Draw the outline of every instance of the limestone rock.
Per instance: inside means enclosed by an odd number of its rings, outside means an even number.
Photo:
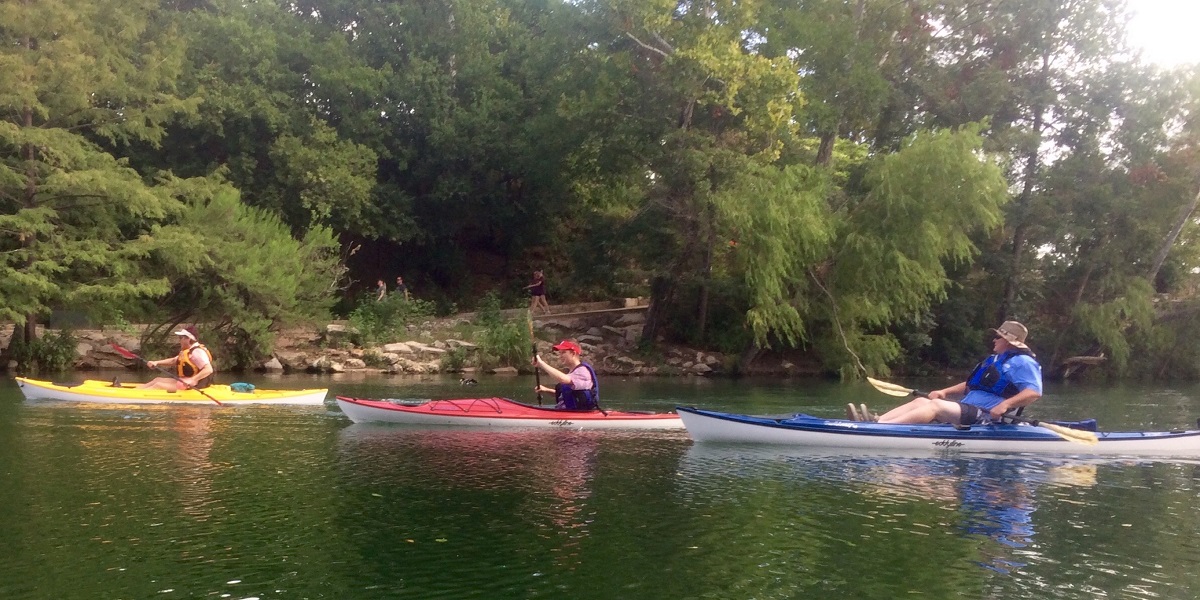
[[[627,313],[623,315],[615,321],[614,325],[619,326],[639,325],[645,323],[645,312],[637,312],[635,313]]]

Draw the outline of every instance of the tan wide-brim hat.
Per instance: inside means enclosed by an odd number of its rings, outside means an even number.
[[[1006,321],[992,331],[996,334],[1002,337],[1012,345],[1019,348],[1028,349],[1028,347],[1025,343],[1028,333],[1027,328],[1022,324],[1016,321]]]

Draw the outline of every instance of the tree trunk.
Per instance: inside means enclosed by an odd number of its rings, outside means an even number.
[[[673,293],[673,285],[665,276],[655,276],[651,283],[651,295],[650,302],[642,332],[641,339],[647,343],[655,344],[657,333],[661,325],[663,313],[670,304]]]
[[[1010,269],[1004,285],[1004,290],[995,320],[1000,322],[1010,317],[1023,272],[1022,258],[1026,248],[1029,222],[1027,214],[1031,203],[1036,179],[1040,165],[1040,156],[1039,151],[1045,126],[1046,99],[1045,94],[1049,79],[1050,57],[1047,52],[1043,52],[1039,94],[1031,109],[1033,120],[1032,128],[1034,138],[1025,160],[1024,179],[1022,191],[1015,204]]]
[[[1081,280],[1076,288],[1075,293],[1069,308],[1070,310],[1066,324],[1060,328],[1055,344],[1054,351],[1048,364],[1053,365],[1058,365],[1058,359],[1061,354],[1062,346],[1070,328],[1074,321],[1073,315],[1075,307],[1077,307],[1081,301],[1085,290],[1096,267],[1096,262],[1089,262]]]
[[[1177,238],[1195,210],[1200,203],[1200,188],[1197,193],[1189,204],[1182,207],[1176,221],[1175,225],[1164,240],[1157,253],[1147,276],[1150,284],[1154,285],[1157,275]]]
[[[713,250],[716,224],[715,207],[709,202],[704,213],[704,220],[701,224],[700,240],[702,244],[701,275],[699,290],[699,298],[697,310],[697,327],[695,341],[702,344],[705,339],[712,274]]]
[[[23,203],[26,208],[34,208],[36,203],[37,185],[37,171],[35,165],[36,149],[33,143],[26,143],[22,153],[26,162],[26,183],[24,192]],[[23,327],[14,329],[14,339],[19,328],[22,334],[22,341],[28,344],[36,340],[37,314],[25,314],[25,323]],[[26,131],[32,131],[34,123],[32,107],[28,104],[23,107],[22,124]],[[36,243],[35,233],[22,232],[19,239],[22,249],[31,249]],[[32,51],[36,42],[32,38],[26,37],[23,41],[26,50]],[[32,263],[32,257],[25,260],[27,269]],[[31,251],[28,256],[33,257]]]
[[[738,362],[738,372],[743,374],[748,372],[750,366],[753,362],[761,353],[761,348],[752,339],[740,355]]]
[[[820,144],[816,158],[816,165],[822,167],[828,167],[832,162],[833,149],[836,138],[836,132],[826,132],[821,135]]]
[[[703,343],[705,338],[708,306],[709,302],[709,291],[710,275],[706,264],[706,269],[702,276],[699,289],[699,297],[697,311],[697,327],[695,335],[695,343]],[[706,263],[707,257],[712,252],[706,254]]]

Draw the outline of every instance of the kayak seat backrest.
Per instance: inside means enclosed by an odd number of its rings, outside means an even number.
[[[1046,421],[1046,422],[1072,429],[1084,431],[1097,432],[1098,428],[1097,420],[1093,418],[1076,421]]]
[[[1018,422],[1016,419],[1010,418],[1006,416],[1002,416],[1000,422],[1003,423],[1014,424]],[[1023,412],[1025,407],[1023,406],[1018,408],[1011,414],[1016,417],[1020,417]]]

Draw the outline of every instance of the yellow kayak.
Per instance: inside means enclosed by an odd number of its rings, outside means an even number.
[[[131,404],[171,403],[216,405],[213,399],[225,405],[261,404],[323,405],[329,389],[279,390],[254,389],[247,392],[234,391],[229,385],[211,385],[201,392],[197,390],[186,390],[175,392],[151,389],[137,389],[137,383],[127,383],[114,386],[112,381],[86,380],[80,383],[59,383],[16,377],[16,382],[27,400],[46,399],[98,403]]]

